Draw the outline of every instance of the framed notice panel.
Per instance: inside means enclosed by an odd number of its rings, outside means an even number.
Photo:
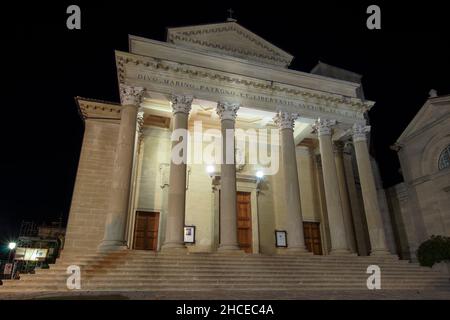
[[[46,247],[45,249],[39,248],[27,248],[19,247],[17,248],[16,249],[14,258],[15,260],[36,261],[44,261],[48,254],[48,250]]]
[[[195,243],[195,226],[185,226],[184,229],[184,242],[187,243]]]
[[[277,247],[287,247],[287,232],[282,230],[275,230],[276,246]]]
[[[11,275],[13,267],[13,263],[6,263],[4,266],[3,274],[6,275]]]

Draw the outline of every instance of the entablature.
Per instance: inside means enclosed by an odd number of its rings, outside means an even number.
[[[372,107],[374,102],[366,101],[356,98],[328,92],[315,90],[274,81],[260,79],[240,74],[227,72],[171,61],[121,52],[116,52],[116,59],[119,82],[131,85],[146,87],[148,96],[153,92],[169,96],[175,93],[179,93],[192,95],[196,98],[213,101],[218,101],[222,100],[240,103],[246,107],[273,112],[279,110],[299,113],[305,117],[313,119],[320,117],[327,117],[335,119],[343,123],[352,123],[364,120],[364,113]]]

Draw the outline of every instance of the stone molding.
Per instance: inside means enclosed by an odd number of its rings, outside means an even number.
[[[122,107],[116,103],[105,101],[90,99],[80,97],[76,97],[75,99],[79,109],[79,112],[83,120],[91,119],[102,120],[108,120],[115,121],[120,120],[120,115]]]
[[[355,142],[362,141],[366,141],[367,139],[366,133],[370,132],[371,127],[363,123],[355,123],[352,128],[353,137],[353,141]]]
[[[189,114],[192,104],[193,100],[193,96],[189,95],[172,95],[171,99],[172,109],[174,115],[177,113],[182,113]]]
[[[140,147],[143,140],[144,115],[144,111],[138,111],[137,118],[137,123],[138,141],[138,151],[140,151]]]
[[[233,54],[237,54],[244,56],[254,57],[264,61],[265,60],[271,61],[283,65],[289,65],[292,59],[292,57],[287,58],[282,56],[278,52],[253,36],[237,27],[235,24],[229,23],[228,24],[207,29],[200,29],[170,33],[169,36],[168,41],[172,43],[179,41],[193,44],[208,48],[217,49]],[[271,55],[269,55],[240,47],[234,47],[201,39],[196,39],[191,36],[210,34],[213,33],[223,33],[225,32],[235,32],[246,40],[271,53]]]
[[[240,107],[241,106],[237,103],[223,102],[218,102],[216,111],[222,121],[225,120],[230,120],[235,121],[235,120],[237,116],[237,112]]]
[[[258,89],[259,90],[267,90],[284,95],[292,95],[294,100],[300,98],[303,100],[312,102],[333,108],[339,108],[340,106],[352,109],[345,112],[362,114],[371,108],[375,102],[367,101],[363,101],[357,98],[349,98],[338,94],[321,92],[310,89],[305,89],[291,85],[284,85],[280,83],[255,79],[243,79],[232,74],[226,75],[222,72],[219,72],[214,70],[166,61],[150,57],[136,57],[130,53],[116,52],[116,59],[119,82],[124,83],[126,78],[126,65],[138,66],[141,65],[144,67],[143,71],[149,71],[174,72],[189,77],[197,77],[201,80],[208,81],[212,83],[219,82],[225,82],[231,85],[237,85],[244,86],[246,90]],[[338,109],[334,110],[340,115],[344,117],[349,117],[349,115],[341,114]],[[310,100],[315,98],[315,102]]]
[[[141,132],[142,134],[143,129],[144,119],[144,111],[139,111],[137,115],[137,128],[140,134]]]
[[[330,119],[318,119],[313,126],[313,127],[316,131],[317,132],[319,137],[325,135],[331,135],[332,133],[332,128],[335,124],[336,126],[336,120]]]
[[[142,100],[144,93],[145,89],[142,87],[138,87],[122,84],[119,85],[120,100],[122,105],[132,105],[139,106]]]
[[[288,129],[293,130],[295,125],[295,121],[299,116],[299,114],[280,111],[279,110],[274,118],[274,121],[278,126],[281,129]]]

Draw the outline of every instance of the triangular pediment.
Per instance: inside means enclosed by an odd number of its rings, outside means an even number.
[[[425,128],[444,117],[448,117],[450,112],[450,96],[446,96],[442,97],[438,97],[429,99],[422,107],[401,135],[398,140],[400,143]]]
[[[235,57],[247,60],[285,67],[288,67],[292,60],[293,56],[268,42],[254,33],[234,22],[224,22],[226,23],[211,24],[185,27],[169,28],[167,35],[167,42],[186,47],[198,50],[206,51]]]

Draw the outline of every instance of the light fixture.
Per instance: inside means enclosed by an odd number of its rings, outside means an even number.
[[[208,165],[206,168],[207,173],[210,175],[212,175],[214,173],[215,169],[216,168],[212,165]]]
[[[264,176],[264,172],[262,170],[258,170],[256,173],[256,177],[259,179],[262,179]]]
[[[11,242],[8,244],[8,248],[11,250],[14,250],[16,247],[16,243],[15,242]]]

